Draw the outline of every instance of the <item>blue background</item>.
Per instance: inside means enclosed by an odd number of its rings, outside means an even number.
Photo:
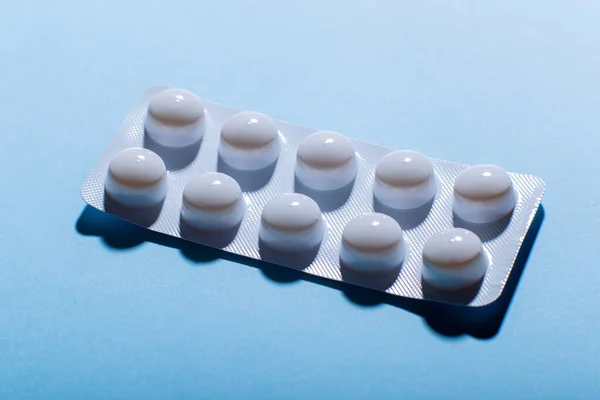
[[[600,47],[600,4],[596,1],[278,1],[226,1],[18,0],[0,5],[0,170],[2,174],[0,246],[0,399],[110,399],[220,398],[224,399],[361,398],[548,399],[600,397],[599,245]],[[220,252],[153,235],[85,207],[78,188],[143,90],[155,84],[171,84],[195,90],[199,96],[236,107],[256,110],[303,125],[337,130],[351,136],[399,148],[414,148],[430,156],[467,163],[496,163],[511,171],[535,174],[548,180],[543,223],[520,280],[512,279],[507,294],[493,307],[470,314],[463,310],[387,298],[366,291],[327,284],[298,274],[226,256]]]

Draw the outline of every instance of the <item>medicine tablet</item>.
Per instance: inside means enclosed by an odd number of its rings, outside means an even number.
[[[145,123],[145,129],[148,136],[160,145],[167,147],[186,147],[195,144],[203,137],[205,129],[205,110],[202,101],[192,92],[182,89],[173,88],[162,91],[153,96],[150,102]]]
[[[287,193],[270,200],[263,208],[259,234],[262,242],[272,249],[280,251],[297,252],[312,249],[320,245],[324,235],[324,223],[322,219],[321,210],[315,201],[304,195],[296,193]]]
[[[376,273],[389,271],[401,266],[406,252],[402,229],[394,219],[384,214],[376,213],[369,213],[354,218],[343,229],[340,257],[342,264],[358,272],[369,273]]]
[[[517,197],[510,177],[507,172],[495,165],[477,165],[466,169],[455,179],[453,207],[454,213],[463,220],[474,223],[489,223],[497,221],[510,214],[516,205]]]
[[[188,224],[200,230],[218,231],[232,229],[240,223],[246,211],[246,206],[240,186],[234,179],[225,174],[217,172],[208,172],[193,178],[187,183],[184,189],[181,213],[182,219]]]
[[[219,153],[223,161],[232,167],[241,170],[257,170],[268,166],[272,164],[278,159],[280,152],[280,145],[277,126],[271,118],[263,114],[255,112],[244,111],[236,114],[229,118],[223,125],[221,129],[221,140],[219,148]]]
[[[485,275],[489,262],[479,238],[469,230],[457,228],[453,228],[434,234],[426,243],[423,249],[423,261],[422,274],[423,280],[435,288],[452,290],[466,287],[480,280]]]
[[[129,148],[118,153],[110,162],[105,183],[105,190],[115,201],[127,207],[140,208],[156,205],[164,199],[167,191],[167,181],[166,168],[162,159],[155,153],[149,150],[141,148]]]
[[[297,179],[307,187],[317,190],[335,190],[350,184],[356,177],[358,169],[354,146],[348,138],[336,132],[328,131],[318,131],[306,137],[299,143],[297,151],[297,160],[295,172]]]
[[[423,154],[410,150],[398,150],[387,154],[377,163],[375,174],[374,195],[381,203],[393,209],[406,210],[417,208],[429,203],[435,196],[437,189],[437,184],[432,164]]]

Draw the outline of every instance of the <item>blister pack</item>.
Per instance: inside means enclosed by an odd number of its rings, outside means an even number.
[[[183,89],[158,87],[148,91],[129,114],[112,142],[82,186],[81,195],[89,205],[156,232],[189,240],[243,256],[297,269],[316,276],[384,291],[393,295],[419,299],[437,299],[430,293],[474,292],[466,305],[484,306],[497,299],[503,290],[525,237],[540,204],[546,186],[540,178],[529,175],[509,173],[494,165],[471,166],[430,158],[412,150],[397,150],[348,138],[337,132],[316,130],[273,119],[261,113],[244,111],[206,101]]]

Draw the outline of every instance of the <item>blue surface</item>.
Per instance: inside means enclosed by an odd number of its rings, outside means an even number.
[[[596,2],[355,1],[177,1],[46,1],[18,0],[3,5],[0,11],[1,86],[0,162],[4,188],[0,192],[0,399],[160,399],[175,398],[246,399],[321,398],[588,399],[600,397],[599,246],[600,47],[600,4]],[[516,290],[491,309],[470,316],[458,310],[385,299],[365,291],[334,287],[262,265],[248,265],[214,251],[151,235],[84,207],[78,188],[139,95],[149,86],[164,83],[190,88],[205,98],[309,126],[339,130],[347,135],[396,147],[414,148],[431,156],[467,163],[495,162],[509,170],[543,176],[550,187],[544,200],[545,218]]]

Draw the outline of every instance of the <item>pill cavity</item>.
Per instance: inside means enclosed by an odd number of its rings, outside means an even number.
[[[376,213],[369,213],[354,218],[344,227],[340,252],[340,258],[343,265],[358,272],[371,273],[385,272],[400,267],[405,257],[406,248],[402,230],[398,223],[392,218],[384,214]]]
[[[193,93],[183,89],[174,88],[161,91],[151,98],[145,122],[145,128],[146,134],[158,144],[167,147],[185,147],[190,146],[196,143],[203,137],[205,130],[205,108],[200,98]]]
[[[164,198],[167,191],[167,181],[166,168],[162,159],[155,153],[149,150],[141,148],[130,148],[122,151],[113,157],[109,164],[105,185],[106,193],[119,203],[125,206],[134,208],[139,207],[147,207],[159,204]]]
[[[328,131],[320,131],[307,136],[299,143],[297,151],[297,159],[295,173],[297,179],[307,187],[317,190],[336,190],[349,184],[356,178],[358,167],[354,146],[348,138],[336,132]]]
[[[320,245],[324,234],[324,225],[320,209],[316,202],[307,196],[296,193],[287,193],[270,200],[263,208],[259,234],[262,242],[272,249],[280,251],[295,252],[312,249]]]
[[[182,219],[189,225],[201,230],[226,230],[234,228],[242,221],[246,210],[246,206],[240,186],[234,179],[225,174],[217,172],[209,172],[197,176],[191,179],[184,188],[181,215]]]
[[[465,169],[456,179],[454,185],[453,211],[458,217],[466,221],[474,223],[489,223],[497,221],[511,214],[516,204],[517,196],[510,177],[507,172],[495,165],[477,165]]]
[[[221,129],[221,139],[219,149],[219,154],[223,161],[232,167],[242,170],[257,170],[268,166],[272,164],[278,159],[280,152],[280,144],[277,127],[273,119],[263,114],[255,112],[244,111],[236,114],[229,118],[223,125]]]
[[[453,228],[434,234],[426,243],[423,249],[422,279],[435,288],[451,290],[460,289],[471,285],[483,278],[487,269],[489,261],[483,248],[481,240],[471,231],[459,228]]]
[[[420,207],[430,202],[435,196],[437,189],[437,184],[432,163],[425,156],[418,152],[410,150],[400,150],[389,153],[380,160],[376,167],[374,187],[374,195],[381,203],[391,208],[399,210],[407,210]]]

